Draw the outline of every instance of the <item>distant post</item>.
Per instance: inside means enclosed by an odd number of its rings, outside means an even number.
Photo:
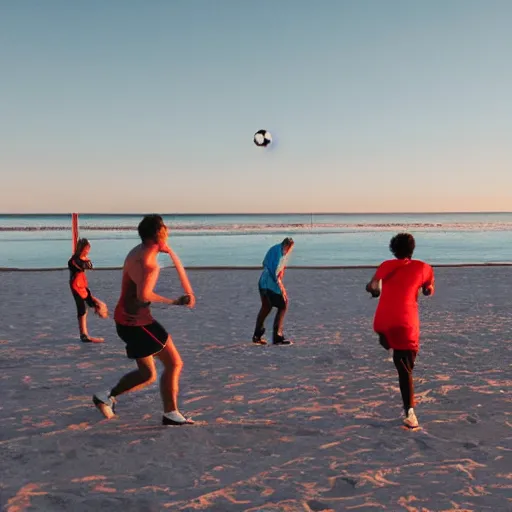
[[[78,213],[72,213],[72,253],[74,254],[76,250],[76,247],[78,239]]]

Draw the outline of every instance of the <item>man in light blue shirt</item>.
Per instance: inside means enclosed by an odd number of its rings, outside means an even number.
[[[274,320],[273,329],[273,344],[278,345],[290,345],[292,342],[284,338],[283,331],[284,318],[288,307],[288,299],[286,291],[282,281],[285,267],[289,255],[294,246],[294,242],[292,238],[285,238],[280,244],[276,244],[268,250],[263,262],[263,270],[258,283],[261,300],[262,304],[257,318],[256,325],[253,337],[253,343],[265,345],[267,342],[262,338],[265,331],[264,322],[274,306],[278,309]]]

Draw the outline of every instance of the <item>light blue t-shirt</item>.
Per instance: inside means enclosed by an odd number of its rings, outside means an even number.
[[[281,295],[282,293],[277,281],[277,276],[285,266],[287,258],[283,253],[282,245],[280,242],[269,249],[263,261],[263,271],[259,280],[259,288],[269,290],[277,294]]]

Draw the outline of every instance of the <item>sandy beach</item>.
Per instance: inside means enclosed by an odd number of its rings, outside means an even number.
[[[123,344],[116,336],[113,322],[89,315],[89,333],[107,338],[103,345],[81,344],[78,339],[75,307],[67,285],[68,271],[0,273],[0,475],[0,502],[6,512],[43,511],[277,511],[501,511],[512,511],[512,270],[505,268],[436,268],[437,296],[421,300],[422,344],[415,368],[418,418],[423,429],[412,432],[401,428],[401,402],[395,368],[371,329],[376,302],[363,291],[372,270],[288,270],[285,279],[291,301],[285,333],[296,342],[292,347],[253,346],[251,338],[259,302],[257,287],[258,271],[189,271],[198,299],[196,309],[154,307],[154,315],[170,332],[185,362],[181,383],[181,409],[198,423],[189,427],[161,427],[161,406],[157,385],[119,398],[116,420],[103,420],[90,401],[94,391],[109,389],[134,363],[126,358]],[[89,272],[92,292],[113,308],[120,290],[120,270]],[[180,293],[178,279],[171,269],[163,270],[157,291],[176,297]]]

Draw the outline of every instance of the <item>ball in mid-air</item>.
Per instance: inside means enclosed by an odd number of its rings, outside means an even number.
[[[255,144],[260,147],[266,147],[272,143],[272,135],[266,130],[263,130],[263,129],[256,132],[253,139]]]

